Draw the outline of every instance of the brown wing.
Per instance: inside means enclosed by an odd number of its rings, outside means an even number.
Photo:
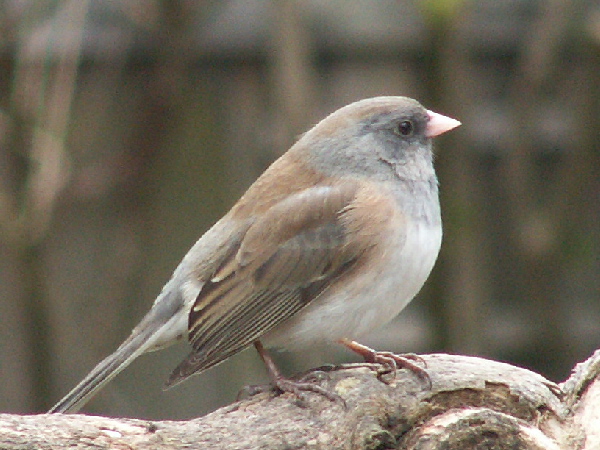
[[[209,368],[243,349],[280,323],[289,318],[317,296],[355,261],[363,250],[364,245],[351,245],[348,238],[348,225],[343,217],[355,198],[358,190],[357,185],[349,183],[341,187],[315,187],[290,197],[271,208],[253,223],[238,246],[203,287],[190,312],[189,321],[189,338],[194,350],[174,371],[167,382],[167,387],[175,384],[195,373]]]

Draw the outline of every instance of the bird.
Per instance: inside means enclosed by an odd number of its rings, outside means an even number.
[[[432,139],[461,125],[457,120],[426,109],[416,100],[401,96],[382,96],[356,101],[331,113],[299,138],[286,153],[273,162],[221,219],[200,237],[183,258],[145,316],[116,351],[99,363],[83,380],[48,412],[55,413],[75,412],[139,355],[164,348],[186,337],[193,350],[174,370],[166,382],[167,388],[220,363],[254,343],[276,388],[291,392],[310,390],[329,396],[322,388],[283,377],[266,349],[303,350],[322,343],[339,342],[371,361],[388,361],[390,354],[378,353],[355,340],[390,321],[413,299],[428,278],[441,247],[442,229],[437,177],[433,165]],[[411,366],[410,362],[398,356],[394,361]]]

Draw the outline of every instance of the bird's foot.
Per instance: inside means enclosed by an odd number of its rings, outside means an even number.
[[[305,392],[312,392],[321,395],[330,401],[339,403],[346,407],[346,402],[341,396],[317,384],[316,385],[317,379],[314,374],[310,374],[297,381],[281,377],[281,378],[273,381],[273,384],[277,390],[283,393],[287,392],[292,394],[302,401],[306,402]]]
[[[383,370],[378,370],[377,376],[382,382],[385,375],[390,374],[395,377],[396,371],[403,368],[408,369],[416,375],[427,384],[428,388],[431,389],[432,385],[431,379],[425,368],[414,363],[417,362],[426,367],[426,362],[420,356],[413,354],[405,354],[401,355],[386,351],[377,351],[355,341],[343,339],[339,342],[359,355],[363,357],[366,363],[376,364],[380,364]]]
[[[259,394],[267,392],[288,393],[292,394],[302,402],[307,402],[305,392],[312,392],[321,395],[330,401],[339,403],[345,407],[347,406],[345,400],[339,395],[320,386],[316,383],[320,378],[317,373],[311,372],[302,377],[298,381],[286,378],[280,376],[269,384],[245,386],[238,394],[237,398],[238,402],[242,398],[246,396],[250,397]]]
[[[324,375],[324,371],[310,372],[301,377],[299,380],[293,380],[285,377],[280,373],[271,357],[265,350],[260,342],[256,340],[255,345],[258,352],[265,364],[268,373],[272,381],[270,385],[251,386],[244,388],[240,393],[246,392],[250,395],[255,395],[262,392],[275,390],[281,393],[290,393],[296,396],[300,401],[305,402],[306,400],[305,392],[312,392],[321,395],[331,401],[340,403],[346,408],[346,403],[342,397],[316,384],[320,380],[318,374]]]

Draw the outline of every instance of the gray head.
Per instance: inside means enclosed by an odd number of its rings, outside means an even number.
[[[383,181],[391,181],[396,179],[415,181],[435,181],[435,173],[433,167],[431,138],[458,126],[459,122],[429,111],[416,101],[410,98],[389,96],[366,99],[351,104],[336,111],[324,119],[301,138],[295,146],[308,149],[309,155],[305,157],[327,172],[328,175],[341,176],[348,174],[365,176]]]

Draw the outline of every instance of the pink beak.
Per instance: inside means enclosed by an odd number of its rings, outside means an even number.
[[[425,133],[426,137],[430,138],[438,136],[457,127],[461,125],[459,121],[443,115],[427,110],[427,112],[429,119]]]

